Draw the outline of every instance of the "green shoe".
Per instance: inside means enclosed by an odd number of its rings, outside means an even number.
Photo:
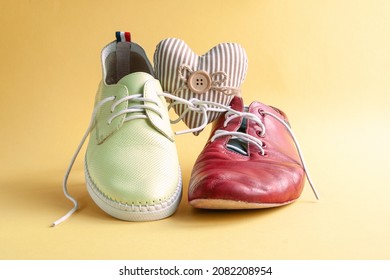
[[[97,205],[108,214],[121,220],[134,221],[158,220],[172,215],[178,207],[182,194],[182,185],[179,162],[173,133],[170,123],[165,96],[158,80],[154,78],[152,68],[143,49],[138,45],[129,41],[129,34],[121,33],[118,40],[107,45],[102,51],[103,79],[100,83],[95,102],[95,107],[91,123],[71,163],[64,180],[64,191],[66,196],[75,203],[75,207],[66,215],[57,221],[53,225],[60,223],[71,215],[78,207],[76,200],[68,194],[66,182],[74,161],[86,138],[90,135],[88,146],[85,157],[85,175],[88,192]]]

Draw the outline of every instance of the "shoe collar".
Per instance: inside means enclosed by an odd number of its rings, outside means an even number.
[[[135,72],[145,72],[155,77],[153,68],[147,57],[147,56],[143,48],[139,45],[133,42],[119,42],[113,41],[108,44],[102,49],[101,54],[102,75],[104,84],[111,84],[115,83],[123,77],[115,77],[115,79],[112,78],[107,74],[112,71],[111,69],[116,62],[112,62],[111,56],[115,54],[120,43],[121,44],[128,44],[129,48],[130,69],[128,74]]]

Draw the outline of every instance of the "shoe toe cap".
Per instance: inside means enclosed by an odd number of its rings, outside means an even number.
[[[189,200],[202,199],[212,199],[236,201],[240,201],[250,203],[267,204],[282,204],[297,199],[300,195],[302,191],[304,182],[304,173],[302,169],[299,165],[286,163],[270,164],[257,163],[257,164],[240,162],[239,168],[233,165],[227,166],[221,163],[213,166],[219,166],[219,168],[207,168],[206,165],[194,172],[190,182],[189,191]]]

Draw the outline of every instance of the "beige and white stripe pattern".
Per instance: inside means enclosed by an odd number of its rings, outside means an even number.
[[[179,71],[180,67],[186,66],[193,71],[197,71],[202,70],[208,72],[210,76],[214,73],[221,72],[225,73],[227,79],[219,86],[228,88],[239,89],[246,76],[248,63],[245,50],[238,44],[234,43],[222,43],[214,47],[202,56],[196,55],[184,41],[174,38],[169,38],[161,41],[157,46],[154,55],[154,64],[156,76],[160,81],[164,91],[171,93],[188,100],[192,98],[196,98],[203,101],[210,101],[219,103],[225,105],[229,105],[233,95],[225,94],[212,88],[203,94],[196,94],[182,83],[186,83],[180,78]],[[203,115],[194,111],[189,111],[183,118],[183,120],[189,128],[195,128],[200,126],[203,122]],[[213,121],[222,113],[207,111],[208,123]],[[186,105],[178,104],[173,107],[176,113],[180,116],[186,109]]]

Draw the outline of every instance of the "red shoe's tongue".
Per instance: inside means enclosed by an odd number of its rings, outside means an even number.
[[[227,145],[227,149],[229,150],[240,154],[246,156],[248,155],[248,143],[241,140],[237,138],[232,138],[228,141]],[[234,96],[230,104],[231,109],[236,110],[234,111],[244,112],[245,109],[244,106],[242,98],[240,97]],[[243,118],[241,122],[241,124],[237,131],[242,133],[246,133],[247,126],[247,122],[245,118]]]
[[[242,97],[234,96],[230,104],[231,109],[241,112],[245,111],[244,110],[244,106]]]

